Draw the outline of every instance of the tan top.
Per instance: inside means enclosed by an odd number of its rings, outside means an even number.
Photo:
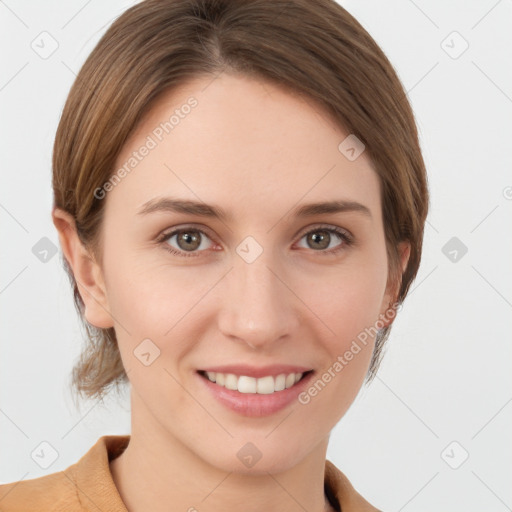
[[[76,463],[64,470],[33,479],[18,481],[0,485],[0,512],[25,512],[34,511],[43,512],[47,511],[58,512],[128,512],[114,483],[110,469],[109,462],[121,454],[127,446],[131,435],[106,435],[99,438],[95,445]],[[341,512],[381,512],[361,497],[352,486],[345,475],[334,466],[330,461],[326,459],[325,472],[325,492],[334,509]]]

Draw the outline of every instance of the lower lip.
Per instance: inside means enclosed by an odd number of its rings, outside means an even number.
[[[236,390],[230,390],[224,387],[211,382],[207,377],[196,372],[196,374],[201,381],[219,402],[230,409],[242,415],[253,417],[267,416],[275,413],[285,408],[293,402],[298,396],[308,385],[314,374],[312,371],[306,375],[298,382],[291,387],[271,394],[241,393]]]

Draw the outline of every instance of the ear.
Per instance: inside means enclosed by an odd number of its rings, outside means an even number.
[[[109,309],[103,272],[91,253],[84,247],[78,236],[74,218],[68,213],[58,208],[54,208],[52,212],[52,220],[57,230],[61,247],[65,258],[73,273],[81,297],[85,306],[84,316],[89,323],[99,328],[108,328],[114,325]]]
[[[396,300],[398,294],[400,282],[396,283],[389,283],[387,292],[384,296],[382,301],[380,314],[379,318],[386,327],[392,324],[396,316],[396,311],[393,311],[392,305]],[[409,260],[411,246],[409,241],[403,241],[398,244],[398,251],[400,256],[402,275],[406,268]]]

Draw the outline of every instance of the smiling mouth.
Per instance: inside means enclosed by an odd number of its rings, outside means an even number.
[[[202,377],[219,386],[231,390],[249,394],[269,394],[278,393],[294,386],[315,370],[310,370],[303,373],[296,373],[282,374],[275,376],[265,376],[260,378],[256,378],[247,376],[214,372],[207,372],[200,369],[198,372]]]

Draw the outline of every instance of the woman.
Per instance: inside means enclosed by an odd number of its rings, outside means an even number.
[[[410,104],[391,64],[360,24],[334,1],[146,0],[129,9],[113,23],[84,64],[69,94],[56,135],[53,163],[54,208],[52,212],[80,316],[89,334],[89,346],[73,373],[77,391],[88,397],[102,397],[114,384],[130,383],[132,428],[130,436],[104,436],[76,463],[63,472],[0,486],[1,510],[210,511],[218,510],[341,511],[379,510],[366,501],[325,455],[331,430],[345,414],[365,381],[369,384],[377,372],[391,324],[418,270],[428,203],[427,179]]]

